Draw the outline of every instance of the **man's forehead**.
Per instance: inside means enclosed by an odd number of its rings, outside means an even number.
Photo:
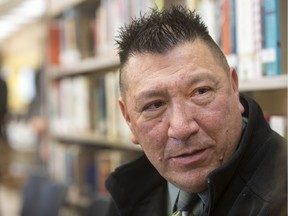
[[[135,98],[140,99],[147,99],[168,94],[168,92],[175,92],[190,89],[190,87],[196,86],[201,83],[208,85],[218,86],[221,81],[220,75],[219,77],[212,71],[208,71],[203,68],[199,68],[194,71],[190,73],[188,72],[186,73],[184,72],[178,76],[177,72],[170,76],[165,76],[165,74],[155,79],[141,79],[137,80],[137,84],[133,85],[129,88],[129,92],[133,94]],[[131,88],[134,87],[134,89]]]

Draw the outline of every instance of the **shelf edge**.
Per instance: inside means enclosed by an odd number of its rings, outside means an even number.
[[[283,89],[287,89],[287,74],[281,74],[283,75],[275,76],[264,77],[256,81],[254,80],[240,80],[239,85],[239,89],[241,92],[256,91],[275,90]]]
[[[137,145],[131,143],[127,141],[127,142],[124,141],[119,138],[119,139],[116,138],[110,139],[103,136],[99,136],[94,134],[88,134],[86,133],[82,135],[77,135],[69,133],[65,133],[59,134],[61,133],[50,133],[50,137],[55,140],[56,140],[69,143],[75,143],[81,145],[86,145],[93,146],[101,148],[115,149],[120,150],[141,151],[143,150]]]
[[[119,59],[115,57],[116,58],[91,58],[81,61],[80,62],[73,65],[73,64],[68,67],[61,66],[57,67],[52,67],[47,69],[47,73],[50,79],[57,79],[70,76],[80,75],[80,74],[100,72],[106,71],[112,69],[116,69],[120,64]]]

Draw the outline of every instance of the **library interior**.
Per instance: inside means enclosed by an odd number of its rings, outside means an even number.
[[[169,7],[173,4],[180,4],[198,12],[208,27],[209,33],[226,55],[229,65],[237,69],[240,92],[249,95],[261,105],[266,119],[273,130],[287,139],[287,0],[120,0],[0,0],[0,114],[0,216],[64,216],[101,215],[100,211],[105,210],[109,194],[104,184],[109,174],[118,166],[139,157],[143,151],[138,145],[133,145],[130,139],[130,130],[123,117],[118,104],[119,92],[118,85],[119,67],[120,63],[115,46],[115,41],[119,28],[152,8],[160,9]]]

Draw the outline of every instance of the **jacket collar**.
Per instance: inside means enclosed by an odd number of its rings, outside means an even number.
[[[253,170],[256,164],[251,165],[250,161],[254,153],[258,149],[262,142],[258,142],[252,145],[251,144],[252,133],[257,133],[261,128],[265,127],[269,127],[264,118],[262,111],[257,103],[251,99],[241,94],[240,99],[241,103],[244,107],[244,111],[243,116],[247,118],[248,122],[245,129],[243,130],[240,142],[238,148],[230,160],[217,169],[210,173],[208,177],[208,181],[210,196],[209,202],[211,210],[213,210],[213,206],[222,195],[232,178],[235,174],[236,170],[238,171],[240,163],[243,161],[249,163],[250,168],[248,169]]]

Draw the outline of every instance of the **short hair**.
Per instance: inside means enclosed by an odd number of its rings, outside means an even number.
[[[156,9],[151,9],[149,13],[142,15],[137,19],[132,19],[131,23],[120,28],[119,34],[116,39],[116,45],[118,45],[118,53],[120,60],[120,74],[119,83],[121,95],[123,96],[124,87],[123,72],[123,68],[131,56],[141,53],[152,53],[163,54],[183,42],[192,42],[196,39],[201,39],[211,48],[213,56],[217,58],[224,69],[229,71],[229,67],[224,54],[209,34],[207,27],[196,12],[188,9],[180,5],[174,5],[167,9],[164,9],[160,11]]]

